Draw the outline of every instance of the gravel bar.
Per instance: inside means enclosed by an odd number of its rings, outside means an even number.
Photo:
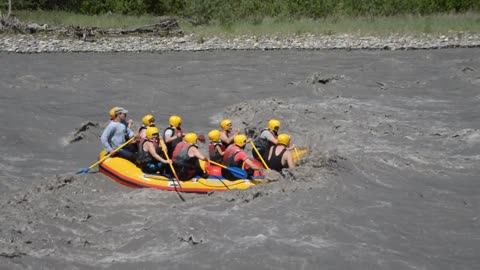
[[[277,50],[300,49],[308,50],[331,49],[338,49],[355,50],[359,49],[390,50],[425,49],[480,47],[480,34],[474,33],[454,33],[446,35],[415,35],[363,36],[351,35],[347,34],[322,36],[314,35],[270,36],[242,36],[226,38],[222,37],[200,37],[193,34],[177,37],[139,36],[117,37],[101,37],[91,41],[68,38],[60,38],[50,35],[0,35],[0,52],[19,53],[77,52],[147,52],[180,51],[232,50]]]

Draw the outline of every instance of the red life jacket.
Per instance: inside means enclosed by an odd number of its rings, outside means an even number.
[[[235,161],[235,157],[239,152],[243,151],[241,148],[234,144],[232,144],[225,150],[223,158],[223,162],[226,166],[233,167],[237,167],[241,168],[242,166],[243,161]]]
[[[222,147],[222,143],[220,142],[211,142],[208,149],[209,157],[209,159],[214,161],[218,163],[221,163],[223,158],[220,154],[216,149],[216,147],[217,145],[221,147]]]
[[[175,160],[181,151],[187,148],[191,145],[183,141],[182,141],[178,143],[173,151],[171,158],[173,160]]]
[[[172,156],[173,164],[175,168],[178,177],[182,180],[186,180],[190,179],[196,175],[196,173],[200,170],[199,165],[198,158],[194,156],[195,157],[190,157],[188,154],[190,148],[196,146],[183,141],[178,143],[173,152]]]

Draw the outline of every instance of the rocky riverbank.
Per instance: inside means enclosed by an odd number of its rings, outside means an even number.
[[[446,35],[392,35],[380,37],[378,36],[334,35],[323,36],[309,35],[275,36],[268,36],[258,37],[254,36],[224,37],[202,37],[191,34],[178,37],[164,37],[143,35],[115,37],[101,37],[94,40],[88,40],[60,37],[49,34],[21,35],[0,35],[0,51],[16,53],[76,52],[146,52],[224,50],[266,50],[289,49],[304,49],[308,50],[325,49],[375,49],[388,50],[411,49],[433,49],[459,47],[480,47],[480,33],[453,33]]]

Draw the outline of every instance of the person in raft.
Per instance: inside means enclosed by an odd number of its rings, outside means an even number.
[[[278,141],[277,140],[278,132],[281,124],[279,120],[274,119],[270,119],[268,123],[268,128],[261,129],[259,136],[255,138],[253,142],[258,151],[262,157],[262,158],[266,159],[266,155],[268,152],[271,146],[276,145]],[[252,154],[254,158],[260,160],[256,151],[252,148]]]
[[[283,168],[294,168],[295,164],[293,160],[292,151],[293,147],[289,149],[290,145],[290,136],[287,134],[280,134],[277,138],[277,144],[271,147],[270,148],[267,157],[265,161],[269,168],[276,171],[281,172]]]
[[[133,162],[135,161],[134,153],[127,149],[123,148],[114,153],[113,151],[126,142],[126,139],[130,139],[134,136],[134,132],[130,128],[133,122],[131,119],[127,122],[129,124],[125,125],[124,123],[126,119],[128,111],[122,107],[118,107],[115,111],[115,118],[111,120],[104,130],[101,136],[101,142],[107,154],[109,154],[127,159]]]
[[[148,127],[155,127],[155,119],[153,115],[151,114],[146,114],[142,119],[142,124],[138,130],[137,133],[138,133],[139,141],[140,142],[146,138],[146,132]]]
[[[180,180],[187,180],[191,179],[196,176],[205,177],[205,173],[200,165],[199,160],[209,161],[199,150],[197,145],[197,141],[198,137],[195,133],[187,133],[184,137],[184,141],[179,142],[176,146],[173,152],[172,157],[174,167],[177,175]]]
[[[107,125],[112,121],[115,119],[115,111],[120,107],[116,106],[114,107],[113,107],[109,110],[109,114],[110,118],[106,124]]]
[[[139,145],[137,156],[137,162],[140,166],[143,172],[151,174],[160,173],[164,172],[165,164],[173,163],[171,160],[167,160],[161,156],[158,152],[160,140],[159,132],[158,128],[154,127],[146,127],[146,138]]]
[[[220,139],[220,131],[215,129],[211,130],[208,134],[208,138],[210,139],[210,143],[208,149],[209,155],[209,159],[213,161],[218,163],[222,163],[223,162],[223,158],[224,152],[222,149],[222,142]]]
[[[243,163],[247,164],[251,167],[247,171],[249,179],[253,174],[254,170],[264,171],[264,168],[258,166],[250,160],[247,154],[244,149],[246,145],[247,139],[246,135],[242,134],[234,135],[234,143],[229,146],[225,151],[223,157],[223,162],[225,166],[230,167],[235,167],[242,168]],[[238,180],[230,171],[226,169],[222,169],[222,176],[229,180]]]
[[[233,138],[234,136],[239,134],[241,132],[238,130],[234,131],[236,132],[231,131],[233,130],[232,120],[230,119],[223,119],[220,123],[222,130],[220,134],[220,138],[222,143],[222,150],[224,151],[229,145],[233,144]]]
[[[167,127],[164,131],[163,135],[163,139],[165,142],[167,149],[168,156],[171,157],[176,146],[179,143],[183,140],[183,135],[184,135],[181,128],[182,119],[180,116],[176,115],[172,115],[169,119],[169,127]]]

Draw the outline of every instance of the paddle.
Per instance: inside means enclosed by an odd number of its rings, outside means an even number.
[[[211,160],[208,161],[213,164],[223,168],[229,171],[233,174],[233,176],[239,179],[246,179],[247,177],[248,176],[246,171],[236,167],[228,167],[224,165]]]
[[[164,154],[167,160],[171,160],[170,159],[167,152],[166,146],[165,146],[163,141],[160,137],[159,140]],[[172,163],[169,163],[170,167],[179,186],[181,188],[180,180],[179,179],[176,173]]]
[[[298,152],[297,148],[295,145],[294,149],[298,162],[300,162],[300,156]]]
[[[259,157],[261,161],[265,168],[265,169],[270,170],[270,169],[267,165],[263,158],[260,154],[258,150],[253,142],[254,141],[250,141],[250,143],[255,151]]]
[[[95,163],[91,165],[91,166],[83,170],[77,172],[76,174],[83,174],[88,172],[88,171],[96,166],[101,163],[108,158],[114,153],[116,152],[128,144],[136,138],[134,137],[131,138],[123,144],[121,145],[116,149],[112,151],[107,155]]]

